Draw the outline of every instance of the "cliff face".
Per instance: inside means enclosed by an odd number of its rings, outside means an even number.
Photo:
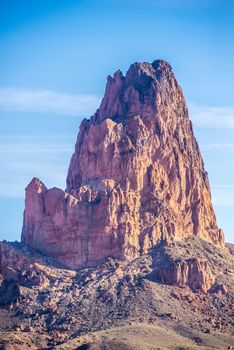
[[[209,291],[214,284],[215,278],[207,261],[203,259],[192,258],[194,259],[188,259],[185,261],[172,261],[166,266],[161,268],[160,266],[158,273],[158,280],[162,283],[176,285],[180,287],[184,287],[188,286],[195,291],[200,290],[206,293]]]
[[[167,241],[180,240],[190,235],[194,235],[220,246],[224,246],[223,232],[218,227],[212,206],[208,178],[198,146],[195,139],[182,91],[178,84],[168,63],[160,60],[151,63],[134,63],[124,77],[119,70],[113,77],[108,77],[105,95],[98,111],[88,120],[82,121],[75,148],[68,171],[66,192],[55,187],[48,190],[39,179],[34,178],[26,189],[26,203],[22,236],[22,242],[74,268],[95,264],[102,261],[109,256],[124,259],[131,259],[146,251],[161,240]]]

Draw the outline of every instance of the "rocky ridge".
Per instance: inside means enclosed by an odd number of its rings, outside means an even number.
[[[0,243],[0,271],[1,275],[0,298],[0,345],[4,349],[78,349],[79,345],[83,349],[136,349],[147,350],[157,348],[174,350],[183,349],[213,349],[214,345],[218,349],[230,349],[233,343],[234,283],[234,258],[227,248],[220,248],[193,236],[182,241],[168,243],[162,242],[154,247],[147,253],[131,261],[110,259],[95,267],[86,267],[76,271],[67,269],[53,260],[41,255],[19,243]],[[192,269],[196,269],[192,280],[190,273]]]
[[[26,202],[22,235],[22,242],[68,266],[75,268],[94,265],[103,261],[108,257],[132,260],[161,241],[176,241],[194,235],[221,247],[225,246],[223,231],[218,228],[212,204],[208,178],[198,146],[195,139],[182,91],[177,82],[169,64],[161,60],[151,63],[135,63],[130,67],[125,76],[118,70],[113,77],[109,76],[104,97],[98,110],[89,120],[85,119],[81,124],[74,153],[68,170],[66,191],[56,188],[48,189],[39,179],[34,178],[26,189]],[[191,267],[190,261],[188,269],[200,269],[200,267]]]

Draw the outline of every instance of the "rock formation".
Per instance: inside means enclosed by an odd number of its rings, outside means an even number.
[[[134,260],[130,261],[109,258],[103,263],[93,267],[84,267],[77,271],[65,268],[54,260],[38,253],[21,243],[0,242],[0,349],[10,350],[31,349],[89,349],[85,344],[110,340],[113,344],[108,344],[102,349],[122,349],[119,343],[131,343],[131,347],[126,349],[152,350],[157,348],[164,349],[198,349],[231,349],[234,340],[233,327],[234,301],[234,257],[229,250],[218,247],[191,234],[184,241],[162,242]]]
[[[184,287],[188,286],[195,291],[200,290],[205,293],[213,287],[215,279],[212,273],[209,265],[207,261],[203,259],[199,259],[193,258],[194,259],[189,259],[185,261],[177,260],[179,261],[172,261],[167,265],[162,268],[159,268],[158,275],[158,280],[163,283],[168,284],[176,285],[180,287]]]
[[[95,264],[110,256],[122,259],[132,259],[143,253],[160,241],[171,241],[180,240],[191,235],[195,235],[218,246],[224,247],[224,234],[218,227],[212,205],[208,179],[198,145],[195,139],[182,91],[177,82],[169,64],[161,60],[151,63],[136,63],[131,66],[125,76],[118,70],[113,77],[108,77],[105,95],[98,110],[89,120],[85,119],[81,124],[74,153],[68,170],[66,191],[56,188],[48,189],[39,179],[34,178],[26,189],[26,203],[22,233],[22,242],[39,251],[73,268]],[[195,268],[189,262],[188,271]],[[199,275],[199,265],[196,268]]]

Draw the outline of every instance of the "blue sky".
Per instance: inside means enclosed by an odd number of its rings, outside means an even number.
[[[95,111],[104,92],[107,74],[112,74],[120,68],[124,73],[132,62],[139,61],[152,61],[159,58],[167,60],[172,66],[178,80],[183,89],[197,136],[209,175],[214,205],[219,224],[224,230],[228,241],[234,242],[234,56],[234,1],[208,0],[204,1],[168,0],[60,0],[53,1],[42,0],[0,0],[0,149],[0,211],[1,215],[0,238],[11,240],[20,239],[24,201],[24,188],[33,176],[39,176],[48,187],[57,186],[64,188],[67,169],[73,149],[80,122],[84,117],[88,117]]]

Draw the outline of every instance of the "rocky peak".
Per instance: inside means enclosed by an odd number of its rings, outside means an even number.
[[[37,193],[39,194],[45,192],[47,189],[45,185],[43,183],[39,178],[34,177],[28,185],[25,190],[26,192]]]
[[[173,85],[178,85],[176,81],[170,65],[166,62],[162,60],[156,60],[151,64],[146,62],[142,63],[136,63],[132,64],[126,74],[126,76],[119,70],[115,73],[113,77],[108,76],[105,94],[99,109],[92,119],[92,122],[99,123],[105,119],[110,118],[118,121],[133,115],[141,114],[143,117],[149,108],[151,112],[155,112],[158,103],[157,98],[161,89],[164,87],[165,89],[169,86],[173,88]]]
[[[169,241],[180,240],[191,235],[195,235],[216,245],[224,246],[223,232],[218,228],[212,204],[208,178],[198,146],[195,139],[182,91],[177,82],[169,64],[161,60],[151,63],[135,63],[131,65],[125,76],[118,70],[113,77],[108,77],[105,94],[99,109],[89,120],[85,119],[80,126],[75,149],[68,171],[66,192],[58,189],[48,190],[38,179],[34,179],[29,186],[35,189],[35,196],[26,191],[26,204],[22,238],[23,242],[54,258],[63,263],[76,268],[82,266],[95,264],[110,256],[125,259],[134,258],[162,240]]]

